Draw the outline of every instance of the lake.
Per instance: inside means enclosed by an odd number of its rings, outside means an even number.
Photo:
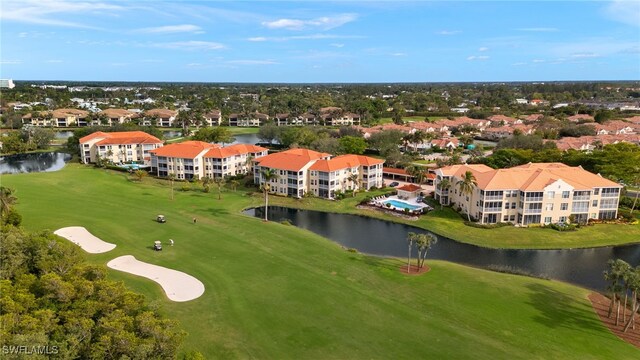
[[[427,258],[443,260],[481,268],[500,267],[509,267],[527,273],[563,281],[595,290],[604,291],[607,285],[603,278],[603,272],[609,259],[623,259],[633,266],[640,265],[640,244],[622,246],[578,249],[544,250],[492,249],[459,242],[438,235],[438,242],[429,251]],[[274,221],[289,220],[293,225],[313,232],[340,244],[347,248],[354,248],[360,252],[373,255],[406,258],[408,251],[406,239],[408,232],[427,233],[428,231],[412,226],[357,215],[330,213],[269,206],[269,219]],[[244,211],[247,215],[264,218],[264,208],[252,208]],[[413,249],[414,258],[417,251]]]
[[[65,153],[51,152],[43,152],[41,153],[37,153],[17,154],[4,156],[0,156],[0,174],[24,173],[39,172],[46,172],[57,171],[61,169],[65,166],[65,163],[71,159],[71,155]]]

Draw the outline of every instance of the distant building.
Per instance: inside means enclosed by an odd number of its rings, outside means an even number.
[[[12,79],[0,79],[0,89],[12,89],[16,86],[15,85]]]

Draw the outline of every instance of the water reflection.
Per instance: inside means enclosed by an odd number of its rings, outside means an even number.
[[[458,242],[438,235],[439,242],[429,251],[428,258],[445,260],[462,264],[485,268],[494,267],[511,267],[531,274],[542,275],[592,289],[605,290],[606,284],[602,275],[609,259],[621,258],[634,266],[640,265],[640,244],[632,245],[582,249],[536,250],[491,249]],[[402,224],[355,215],[329,213],[269,206],[269,220],[277,221],[288,219],[296,226],[306,229],[330,239],[348,248],[354,248],[364,253],[382,256],[405,257],[407,253],[406,239],[408,232],[427,232],[426,230]],[[264,216],[264,208],[246,209],[245,214],[260,217]]]
[[[46,172],[57,171],[63,168],[66,162],[71,159],[71,155],[65,153],[49,152],[44,152],[42,153],[16,154],[14,155],[0,156],[0,174],[24,173],[39,172]]]

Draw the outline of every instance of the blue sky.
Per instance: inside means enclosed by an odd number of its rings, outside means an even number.
[[[261,2],[239,1],[88,1],[2,0],[0,14],[1,26],[0,77],[18,80],[183,81],[216,82],[437,82],[462,81],[636,80],[640,80],[640,1],[530,1],[471,1],[467,2],[405,1],[386,2],[378,1],[295,1]]]

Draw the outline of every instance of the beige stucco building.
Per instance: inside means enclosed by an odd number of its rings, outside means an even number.
[[[268,149],[252,145],[240,144],[223,147],[219,145],[198,141],[186,141],[186,142],[171,144],[155,150],[151,152],[151,172],[158,176],[165,177],[174,175],[176,179],[189,180],[196,178],[201,179],[205,177],[213,178],[231,176],[248,173],[252,165],[252,159],[259,158],[267,154]]]
[[[254,183],[263,186],[265,181],[262,172],[267,169],[273,169],[278,176],[269,183],[271,193],[297,197],[301,197],[308,193],[325,198],[333,198],[338,191],[343,192],[349,190],[368,190],[374,187],[382,187],[382,160],[360,155],[344,155],[331,158],[331,154],[318,152],[306,149],[292,149],[266,156],[255,161],[254,172]]]
[[[163,142],[155,137],[142,131],[116,132],[107,133],[98,131],[84,137],[79,140],[80,149],[82,162],[86,164],[96,162],[98,157],[105,161],[116,163],[121,163],[133,161],[148,164],[150,160],[150,152],[153,150],[162,146]]]
[[[521,225],[559,223],[570,222],[570,218],[577,222],[585,222],[589,219],[609,219],[616,218],[621,185],[578,167],[572,167],[559,163],[532,163],[507,169],[493,169],[483,165],[455,165],[436,169],[435,190],[435,199],[445,205],[459,206],[462,212],[467,213],[481,223],[509,222]],[[468,170],[473,174],[477,183],[471,194],[461,193],[458,183]],[[447,189],[441,189],[440,182],[447,178],[451,186]]]

